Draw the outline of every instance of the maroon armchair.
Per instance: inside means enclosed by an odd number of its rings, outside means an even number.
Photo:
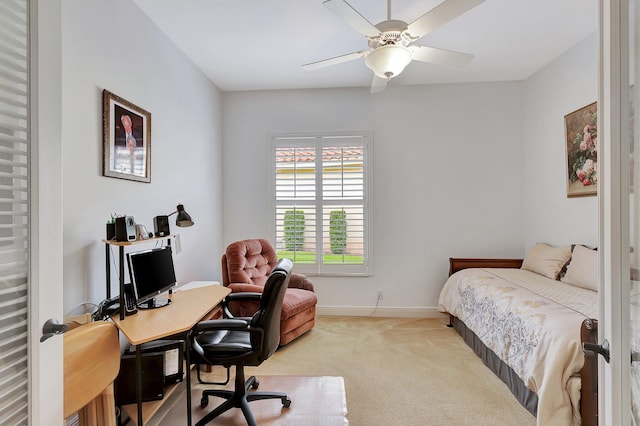
[[[233,293],[242,292],[255,292],[262,293],[265,284],[272,270],[278,263],[277,255],[274,248],[267,239],[251,239],[230,243],[222,257],[222,279],[223,285],[229,287]],[[313,283],[304,275],[292,273],[286,291],[282,308],[280,323],[280,346],[285,345],[311,329],[315,323],[315,309],[317,302],[317,298],[313,290]],[[231,302],[228,308],[234,316],[245,317],[250,317],[259,309],[259,303],[251,301]]]

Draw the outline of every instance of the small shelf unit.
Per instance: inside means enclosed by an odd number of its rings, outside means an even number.
[[[171,245],[171,239],[176,237],[174,235],[167,235],[167,236],[147,238],[130,241],[119,241],[103,239],[102,242],[105,243],[106,290],[106,297],[111,298],[111,252],[110,248],[113,246],[118,248],[119,300],[120,307],[121,307],[119,315],[121,320],[123,320],[125,315],[123,307],[124,305],[125,263],[124,256],[126,247],[135,246],[135,245],[166,241],[169,246]]]

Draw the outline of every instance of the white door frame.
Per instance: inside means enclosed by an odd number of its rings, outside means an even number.
[[[600,276],[601,287],[599,333],[600,344],[605,338],[610,342],[611,364],[605,363],[601,356],[599,363],[599,425],[630,425],[630,397],[629,300],[630,271],[629,258],[630,249],[629,192],[629,162],[628,81],[627,32],[628,0],[600,0],[599,51],[600,62],[598,107],[600,147],[599,158],[601,179],[599,187],[600,201]]]
[[[43,323],[50,318],[63,319],[63,298],[62,159],[61,66],[62,62],[61,41],[61,0],[30,0],[31,39],[30,76],[31,85],[30,132],[31,147],[30,202],[30,249],[29,340],[30,402],[29,425],[62,425],[63,415],[63,338],[57,335],[40,344]]]

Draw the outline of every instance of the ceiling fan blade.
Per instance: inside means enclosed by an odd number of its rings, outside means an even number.
[[[387,85],[388,80],[380,77],[375,74],[374,73],[371,86],[370,93],[373,94],[378,93],[385,90]]]
[[[305,70],[313,70],[324,67],[334,65],[356,59],[361,58],[367,55],[370,51],[359,51],[331,58],[311,63],[306,64],[302,66]]]
[[[473,55],[464,53],[424,46],[416,45],[411,45],[407,47],[410,51],[414,60],[442,65],[461,67],[467,64],[473,57]]]
[[[349,25],[357,31],[368,37],[376,37],[380,35],[380,30],[365,18],[344,0],[327,0],[322,3],[325,6],[334,13],[345,21]]]
[[[446,0],[408,25],[406,32],[415,40],[422,37],[471,9],[484,2],[486,0]]]

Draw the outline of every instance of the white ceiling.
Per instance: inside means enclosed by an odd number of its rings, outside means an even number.
[[[303,70],[300,65],[361,50],[368,50],[367,39],[322,5],[322,0],[133,0],[222,91],[371,86],[372,74],[361,59],[312,71]],[[413,61],[398,77],[391,80],[389,87],[396,85],[521,80],[528,77],[595,30],[597,25],[597,0],[488,0],[413,43],[474,54],[474,59],[462,69]],[[439,4],[442,0],[392,0],[390,17],[410,23]],[[386,20],[387,4],[386,0],[347,0],[351,5],[373,24]],[[586,65],[598,58],[584,58]]]

